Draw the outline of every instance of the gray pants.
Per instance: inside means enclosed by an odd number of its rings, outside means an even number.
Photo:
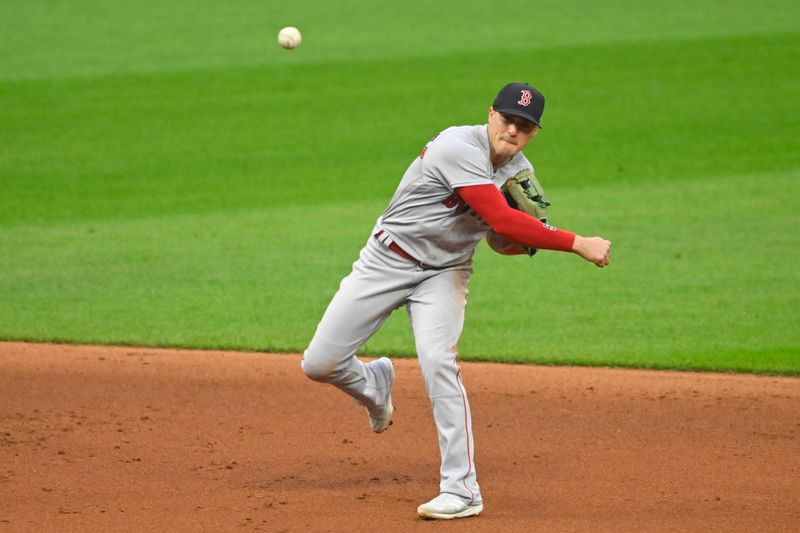
[[[335,385],[365,406],[375,405],[377,393],[375,379],[355,354],[359,347],[372,336],[394,310],[405,304],[414,334],[417,354],[426,390],[431,402],[438,433],[441,458],[440,491],[456,494],[476,503],[482,502],[472,454],[474,445],[469,404],[457,362],[457,343],[462,332],[468,282],[472,272],[471,266],[467,265],[438,270],[424,269],[386,248],[375,238],[370,238],[328,307],[304,356],[302,368],[311,379]]]

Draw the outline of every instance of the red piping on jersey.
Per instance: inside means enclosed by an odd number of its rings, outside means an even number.
[[[572,251],[575,238],[573,233],[547,226],[537,219],[518,210],[511,208],[495,185],[488,184],[462,187],[455,190],[458,194],[495,232],[508,238],[524,246],[542,249],[565,251]]]
[[[466,450],[468,462],[468,471],[466,475],[462,480],[462,482],[465,488],[471,495],[471,499],[470,504],[474,503],[475,499],[475,495],[469,488],[466,483],[466,479],[472,471],[472,461],[470,455],[470,434],[468,412],[466,401],[466,398],[460,378],[460,369],[458,369],[455,379],[461,393],[464,411],[466,440]]]

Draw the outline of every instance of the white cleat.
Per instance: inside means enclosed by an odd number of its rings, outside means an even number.
[[[420,505],[417,509],[419,516],[426,519],[452,519],[476,516],[482,512],[483,508],[482,503],[472,504],[468,500],[454,494],[448,493],[442,493],[432,500],[424,504]]]
[[[373,410],[367,409],[373,433],[380,433],[387,429],[392,423],[392,417],[394,410],[391,395],[392,388],[395,377],[395,373],[393,365],[390,359],[385,356],[372,362],[368,365],[374,373],[378,384],[384,384],[386,395],[383,402],[377,406]]]

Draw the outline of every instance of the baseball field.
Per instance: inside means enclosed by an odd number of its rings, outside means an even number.
[[[478,247],[459,352],[474,402],[478,465],[486,464],[487,512],[459,527],[493,530],[749,530],[800,530],[800,474],[794,460],[800,428],[800,86],[800,4],[787,0],[570,1],[310,2],[175,0],[157,2],[8,0],[0,3],[0,341],[0,530],[359,530],[354,517],[368,516],[368,528],[419,528],[413,509],[435,491],[435,435],[421,384],[413,381],[414,345],[405,311],[396,312],[360,353],[396,357],[403,385],[395,428],[373,437],[351,401],[303,378],[297,358],[407,167],[429,139],[450,124],[483,124],[496,89],[510,81],[528,81],[548,97],[541,132],[525,151],[551,201],[550,223],[586,236],[601,235],[613,242],[611,267],[600,270],[570,255],[542,251],[533,258],[498,256],[483,243]],[[288,24],[301,29],[304,43],[291,52],[277,46],[277,31]],[[329,510],[319,522],[301,510],[317,504]],[[568,494],[584,488],[585,514]],[[414,446],[426,441],[427,462]],[[198,498],[180,493],[184,483]]]

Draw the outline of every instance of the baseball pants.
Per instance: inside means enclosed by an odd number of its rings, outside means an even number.
[[[436,269],[426,269],[386,248],[372,236],[361,252],[350,273],[341,283],[338,291],[330,303],[303,358],[302,368],[309,378],[338,387],[366,407],[374,406],[383,393],[369,368],[356,357],[356,352],[377,330],[395,309],[405,305],[414,334],[419,366],[432,407],[437,430],[441,457],[440,491],[459,495],[476,504],[482,501],[475,473],[471,416],[467,395],[456,359],[458,341],[463,328],[467,289],[472,270],[470,265]]]

